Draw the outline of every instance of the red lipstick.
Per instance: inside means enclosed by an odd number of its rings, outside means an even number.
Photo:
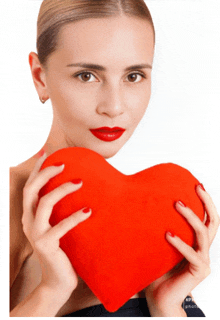
[[[121,135],[125,132],[123,131],[127,130],[119,127],[108,128],[110,127],[99,127],[101,128],[91,129],[90,130],[94,136],[95,136],[101,140],[104,141],[109,141],[107,142],[113,141],[121,137]]]

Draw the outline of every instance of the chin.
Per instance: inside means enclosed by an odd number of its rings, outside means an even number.
[[[96,146],[90,147],[85,147],[87,148],[93,151],[94,151],[99,154],[106,159],[110,158],[117,154],[118,152],[121,148],[122,147],[118,147],[108,144],[110,145],[104,146],[106,147],[100,146],[94,147]]]
[[[108,152],[101,154],[105,159],[106,159],[110,158],[117,154],[118,151],[117,151],[113,153],[109,152]]]
[[[117,154],[117,152],[120,150],[111,150],[111,148],[107,149],[109,150],[93,150],[96,152],[106,159],[110,158]]]

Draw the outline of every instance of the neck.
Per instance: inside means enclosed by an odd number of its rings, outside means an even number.
[[[68,139],[63,131],[60,127],[57,121],[54,118],[53,123],[50,132],[46,141],[41,149],[41,150],[45,150],[48,156],[58,150],[63,148],[74,147],[73,143],[68,142]],[[39,149],[38,153],[40,151]],[[37,156],[37,155],[38,154],[34,155]]]

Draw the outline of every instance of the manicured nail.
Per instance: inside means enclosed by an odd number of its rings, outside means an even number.
[[[199,186],[203,191],[206,191],[203,185],[204,184],[199,183],[198,187]]]
[[[88,207],[87,207],[83,209],[84,214],[85,213],[89,213],[91,209]]]
[[[174,234],[170,232],[167,232],[167,235],[173,237],[174,237]]]
[[[83,181],[80,179],[74,179],[70,181],[75,184],[79,184]]]
[[[44,155],[45,151],[44,149],[43,149],[39,151],[38,156],[41,157]]]
[[[63,166],[65,165],[61,162],[57,162],[52,165],[59,167],[57,166],[62,166],[63,164]]]
[[[178,202],[182,207],[186,207],[186,206],[183,202],[179,200]]]

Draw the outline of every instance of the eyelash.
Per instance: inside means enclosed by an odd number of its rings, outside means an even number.
[[[94,76],[95,77],[90,71],[85,71],[78,73],[72,77],[76,78],[81,75],[84,74],[90,74]],[[130,74],[127,76],[135,74],[142,76],[142,78],[146,79],[147,78],[145,74],[139,72],[135,72]],[[85,83],[88,82],[89,84],[89,81],[81,81]],[[135,81],[134,83],[136,83]]]

